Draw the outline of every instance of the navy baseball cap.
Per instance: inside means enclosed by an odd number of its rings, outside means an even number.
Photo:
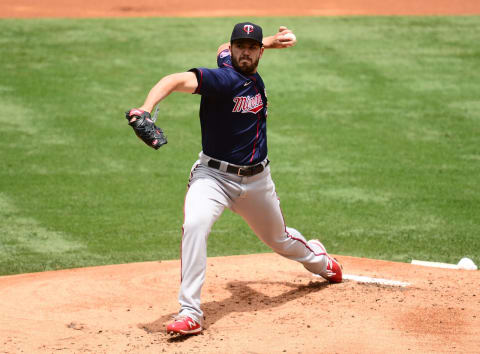
[[[262,28],[259,26],[250,22],[242,22],[244,23],[239,23],[235,25],[234,29],[233,29],[230,41],[231,43],[235,40],[242,39],[251,39],[257,42],[262,46],[263,44],[263,37]]]

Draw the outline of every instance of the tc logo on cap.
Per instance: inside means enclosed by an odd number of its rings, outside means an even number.
[[[254,30],[254,26],[250,25],[244,25],[243,30],[248,34],[252,33]]]

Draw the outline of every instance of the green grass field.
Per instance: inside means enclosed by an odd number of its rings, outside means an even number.
[[[307,238],[320,237],[331,253],[400,261],[415,259],[455,262],[466,255],[480,264],[480,80],[479,17],[336,17],[332,18],[256,18],[266,34],[273,34],[281,23],[289,26],[297,34],[298,44],[294,49],[266,52],[258,68],[266,83],[269,97],[269,155],[272,162],[272,172],[288,226],[298,228]],[[104,264],[179,258],[183,202],[189,170],[201,148],[198,114],[199,96],[175,93],[162,104],[160,122],[170,142],[158,152],[148,148],[135,137],[124,117],[124,110],[140,105],[150,88],[164,75],[199,66],[214,67],[217,45],[227,41],[233,24],[245,19],[168,19],[0,20],[0,55],[0,275]],[[269,251],[237,216],[227,210],[214,227],[209,240],[209,256],[263,252]]]

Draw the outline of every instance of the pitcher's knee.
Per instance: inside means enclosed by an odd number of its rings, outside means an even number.
[[[193,235],[202,235],[206,237],[210,231],[211,227],[210,223],[208,219],[200,216],[202,215],[198,215],[193,217],[190,217],[184,221],[183,228],[184,238]]]
[[[272,250],[278,254],[290,259],[295,260],[302,262],[308,261],[315,256],[311,249],[308,247],[307,242],[301,234],[297,231],[297,235],[292,235],[288,232],[277,237],[261,238]]]

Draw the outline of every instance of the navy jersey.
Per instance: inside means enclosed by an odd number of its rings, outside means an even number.
[[[267,138],[266,134],[267,100],[263,81],[258,73],[248,76],[236,71],[232,65],[230,53],[228,49],[221,52],[217,58],[218,69],[196,68],[189,70],[196,73],[198,82],[196,93],[201,95],[200,114],[202,137],[202,147],[205,154],[214,158],[238,165],[252,165],[263,161],[267,156]]]

